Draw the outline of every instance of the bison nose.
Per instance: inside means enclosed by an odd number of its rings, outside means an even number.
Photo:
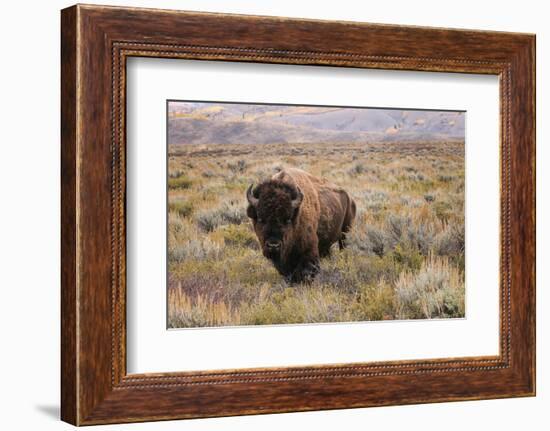
[[[281,241],[277,240],[270,240],[266,241],[267,248],[274,250],[279,249],[281,245]]]

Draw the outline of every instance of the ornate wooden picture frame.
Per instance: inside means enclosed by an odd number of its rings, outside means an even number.
[[[110,7],[76,5],[62,11],[61,43],[62,197],[62,235],[61,416],[64,421],[80,425],[360,407],[526,396],[535,395],[535,35],[414,27]],[[126,370],[126,282],[125,237],[126,149],[126,59],[136,56],[166,58],[302,65],[324,65],[359,68],[470,73],[498,75],[500,84],[501,213],[500,227],[500,355],[487,357],[466,357],[420,360],[217,371],[128,374]]]

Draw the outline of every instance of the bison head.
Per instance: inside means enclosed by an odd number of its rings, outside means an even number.
[[[303,198],[303,194],[297,186],[276,180],[269,180],[262,183],[255,188],[251,184],[246,194],[249,205],[247,209],[247,215],[252,219],[255,231],[261,245],[264,256],[274,261],[280,260],[291,248],[296,221]]]

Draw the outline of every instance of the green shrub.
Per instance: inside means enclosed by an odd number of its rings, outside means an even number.
[[[184,218],[189,216],[192,215],[194,208],[192,203],[187,201],[177,201],[173,202],[169,202],[169,211],[175,212],[175,213]]]
[[[441,182],[448,183],[453,181],[455,178],[454,176],[450,175],[440,175],[436,178]]]
[[[442,201],[438,201],[433,204],[433,209],[436,216],[436,217],[445,222],[447,222],[452,215],[453,213],[453,208],[451,204],[447,202]]]
[[[390,284],[386,283],[383,278],[375,285],[368,285],[362,286],[357,303],[353,305],[352,312],[353,310],[354,320],[364,320],[369,321],[386,320],[395,318],[394,313],[394,290]]]
[[[348,170],[348,174],[351,176],[355,176],[360,175],[366,172],[367,171],[365,167],[362,163],[358,162],[357,162]]]
[[[360,175],[367,174],[377,177],[380,175],[380,170],[378,166],[367,166],[363,163],[357,162],[352,165],[352,167],[348,169],[347,174],[352,177]]]
[[[241,316],[242,321],[252,325],[268,324],[315,323],[341,321],[345,322],[351,319],[347,305],[342,297],[338,292],[325,289],[315,289],[304,286],[293,288],[287,288],[279,292],[272,293],[268,301],[252,304]]]
[[[358,259],[354,262],[353,271],[357,274],[356,278],[360,283],[364,283],[372,285],[376,284],[383,279],[390,283],[396,280],[399,276],[403,269],[402,264],[398,262],[393,253],[389,253],[381,257],[375,256],[370,257],[367,259]]]
[[[187,177],[183,175],[175,178],[169,178],[168,183],[169,190],[170,189],[188,189],[193,185],[193,181]]]
[[[244,225],[226,225],[219,228],[219,232],[224,241],[225,245],[236,247],[241,247],[257,249],[259,248],[258,241],[256,235],[249,228]]]
[[[395,259],[402,267],[414,270],[418,270],[424,260],[424,258],[418,249],[414,248],[410,246],[405,246],[399,243],[395,248],[393,254]]]

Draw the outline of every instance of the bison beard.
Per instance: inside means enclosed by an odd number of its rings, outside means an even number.
[[[292,283],[309,282],[320,272],[319,258],[330,255],[330,247],[337,241],[341,249],[345,247],[345,235],[350,229],[356,213],[356,204],[346,191],[326,181],[299,169],[287,168],[255,187],[250,186],[246,194],[248,202],[247,214],[251,219],[264,256],[271,261],[280,274]]]

